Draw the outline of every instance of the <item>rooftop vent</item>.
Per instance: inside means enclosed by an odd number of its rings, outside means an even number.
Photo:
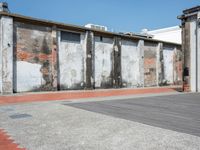
[[[9,12],[8,5],[6,2],[0,2],[0,12]]]

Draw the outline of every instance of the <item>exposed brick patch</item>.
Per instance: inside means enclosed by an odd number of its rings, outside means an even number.
[[[128,89],[120,89],[100,90],[80,91],[67,91],[59,92],[39,93],[19,95],[5,96],[0,96],[0,105],[2,105],[14,103],[35,102],[42,101],[64,100],[73,99],[90,98],[95,97],[100,97],[119,96],[127,95],[142,94],[148,94],[159,93],[176,92],[178,87],[164,87],[160,88],[154,88]]]
[[[14,143],[14,140],[10,139],[10,138],[1,128],[0,131],[0,150],[27,150],[24,148],[18,148],[18,145]]]

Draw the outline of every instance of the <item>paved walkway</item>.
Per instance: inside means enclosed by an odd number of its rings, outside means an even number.
[[[18,144],[14,143],[14,140],[10,139],[12,138],[10,137],[1,129],[0,130],[0,150],[25,150],[25,148],[18,148]]]
[[[13,104],[35,102],[49,101],[64,100],[68,100],[65,102],[73,101],[71,100],[76,100],[76,102],[83,102],[88,100],[85,98],[96,98],[96,100],[98,100],[97,98],[109,97],[114,96],[114,99],[116,99],[116,96],[123,96],[128,96],[146,94],[170,93],[176,93],[178,88],[179,89],[181,88],[179,87],[163,87],[161,88],[153,88],[133,89],[112,89],[100,90],[80,91],[71,91],[53,92],[33,93],[13,94],[15,95],[7,96],[0,96],[0,108],[0,113],[1,117],[5,115],[6,112],[13,112],[13,107],[15,107],[15,105],[10,105],[8,104]],[[0,126],[0,150],[25,150],[25,148],[19,148],[17,143],[18,142],[11,139],[14,138],[9,136],[10,134],[6,132],[5,128],[7,127]],[[20,115],[26,117],[26,114],[14,114],[14,116],[9,116],[14,119],[19,118],[20,120]],[[33,108],[33,112],[37,111],[32,104],[30,104],[31,108]],[[18,122],[17,124],[19,125],[22,123]],[[42,124],[41,123],[40,121],[38,125]],[[3,107],[4,104],[7,107]],[[26,133],[23,135],[26,136]],[[18,135],[18,131],[17,129],[17,133]],[[80,100],[83,99],[84,97],[84,100]],[[21,142],[20,139],[19,142]]]
[[[159,150],[163,149],[174,150],[200,150],[200,138],[199,134],[194,134],[194,130],[199,131],[199,116],[200,94],[182,94],[174,93],[170,96],[167,92],[164,96],[149,96],[153,94],[148,94],[148,96],[139,99],[134,96],[128,99],[124,98],[118,99],[117,101],[112,99],[111,101],[107,98],[96,98],[101,100],[101,102],[94,99],[95,102],[86,102],[87,99],[74,101],[53,101],[6,105],[0,105],[0,128],[4,130],[9,137],[13,139],[14,143],[18,143],[20,147],[29,150],[66,150],[70,149],[75,150],[150,150]],[[9,149],[16,150],[16,146],[15,146]],[[12,142],[9,138],[8,144]]]
[[[127,95],[146,94],[166,93],[173,92],[177,92],[177,89],[181,89],[181,87],[173,87],[175,86],[171,87],[149,88],[133,89],[114,89],[98,90],[78,91],[68,91],[56,92],[36,93],[16,94],[15,94],[11,96],[0,96],[0,105],[10,104],[23,103],[31,102],[46,101],[65,100],[79,99],[84,98],[101,97],[120,96]]]
[[[91,102],[75,103],[66,103],[65,105],[89,111],[103,114],[132,121],[146,124],[175,131],[181,132],[193,135],[200,137],[200,93],[192,93],[190,94],[177,94],[161,96],[151,97],[152,96],[147,97],[131,98],[122,98],[118,100],[96,101]]]

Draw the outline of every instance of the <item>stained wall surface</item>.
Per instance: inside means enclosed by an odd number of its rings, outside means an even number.
[[[180,48],[180,45],[163,43],[156,41],[152,41],[149,39],[142,39],[130,37],[123,37],[115,35],[108,35],[101,33],[96,34],[95,31],[80,31],[71,29],[67,30],[53,26],[47,26],[43,24],[36,24],[19,21],[14,21],[13,26],[9,27],[11,32],[13,27],[13,53],[8,54],[14,58],[7,64],[13,65],[13,70],[5,67],[2,63],[0,69],[4,66],[2,73],[5,69],[9,73],[13,73],[13,77],[8,83],[6,77],[0,74],[0,84],[1,90],[4,84],[5,90],[8,86],[9,91],[19,92],[38,91],[71,90],[90,89],[121,88],[130,88],[147,87],[167,85],[182,84],[182,52]],[[0,61],[3,57],[3,53],[0,53]],[[6,85],[6,83],[13,84],[14,87]],[[5,38],[0,33],[0,42],[2,38]],[[8,36],[11,42],[12,44],[12,39]],[[4,83],[1,81],[7,81]]]
[[[151,86],[156,86],[157,84],[156,72],[157,70],[157,44],[155,43],[145,42],[144,45],[144,86],[148,87]]]
[[[183,14],[178,17],[182,22],[181,24],[182,30],[182,41],[183,69],[183,87],[184,91],[189,92],[200,92],[200,44],[200,6],[195,6],[197,7],[190,8],[183,11]]]
[[[4,16],[0,16],[0,58],[1,56],[0,61],[0,91],[3,93],[8,94],[13,92],[13,60],[12,62],[13,56],[13,19],[12,17]]]
[[[16,22],[14,25],[14,40],[16,44],[15,46],[15,50],[14,55],[15,53],[15,63],[14,61],[15,67],[15,74],[14,79],[15,77],[15,82],[14,91],[18,92],[37,91],[47,91],[52,90],[54,89],[53,84],[54,77],[52,73],[54,66],[52,62],[53,57],[52,52],[52,45],[51,28],[47,27],[39,26],[28,24]]]
[[[95,81],[95,88],[112,88],[112,81],[113,83],[112,76],[112,71],[113,61],[112,57],[113,51],[113,39],[111,38],[103,37],[99,36],[95,36],[95,51],[94,49],[95,57],[94,59],[95,63],[94,71]]]
[[[80,41],[70,40],[62,40],[61,37],[62,32],[59,32],[59,50],[58,54],[59,60],[58,58],[59,66],[59,81],[60,89],[64,90],[67,89],[83,89],[84,87],[84,71],[85,53],[85,48],[86,50],[85,41],[85,35],[84,33],[80,33]]]
[[[139,68],[140,54],[138,47],[137,48],[138,41],[126,40],[122,40],[122,44],[121,61],[121,65],[122,83],[123,87],[127,87],[131,88],[136,87],[140,87],[141,83],[140,82],[140,72]]]
[[[164,69],[164,79],[167,84],[173,84],[174,80],[174,58],[175,52],[173,47],[164,47],[163,51]]]

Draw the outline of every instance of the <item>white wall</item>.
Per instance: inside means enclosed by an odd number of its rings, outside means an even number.
[[[122,82],[123,86],[128,87],[138,87],[136,86],[140,85],[140,73],[139,66],[140,54],[139,50],[141,50],[137,48],[137,44],[139,43],[135,42],[126,40],[122,40],[121,57],[121,66]]]
[[[153,35],[153,39],[161,40],[164,41],[176,43],[181,44],[182,42],[181,32],[181,28],[178,26],[174,26],[176,27],[165,28],[156,30],[148,31],[148,34]]]
[[[163,52],[164,68],[164,79],[167,83],[168,84],[173,84],[174,80],[173,81],[174,77],[174,73],[173,75],[174,71],[174,66],[173,61],[174,63],[173,59],[174,55],[174,49],[169,47],[164,47]]]
[[[13,93],[13,18],[4,16],[2,16],[0,20],[0,60],[0,91],[3,93]]]
[[[197,88],[197,82],[196,78],[197,74],[196,54],[197,56],[196,51],[196,41],[197,43],[196,36],[196,21],[194,21],[190,23],[190,43],[191,57],[191,61],[190,59],[191,67],[190,76],[191,80],[190,78],[191,90],[192,92],[196,92],[197,91],[196,86]]]
[[[39,87],[45,83],[45,81],[43,79],[43,78],[42,74],[40,70],[42,66],[43,65],[37,64],[35,64],[23,61],[17,61],[16,64],[18,66],[17,69],[17,92],[21,92],[30,91],[34,89],[41,88]]]
[[[113,43],[113,39],[111,38],[102,37],[102,40],[104,41],[100,41],[100,37],[99,36],[95,36],[95,86],[96,88],[100,88],[102,86],[107,86],[111,85],[112,81],[111,75],[112,71],[112,59]]]
[[[84,84],[84,68],[85,50],[85,34],[81,34],[81,39],[80,43],[76,42],[66,41],[61,41],[60,37],[61,37],[59,33],[59,36],[59,60],[59,68],[60,74],[59,72],[60,77],[60,81],[59,82],[61,86],[61,89],[74,89],[83,88]]]

